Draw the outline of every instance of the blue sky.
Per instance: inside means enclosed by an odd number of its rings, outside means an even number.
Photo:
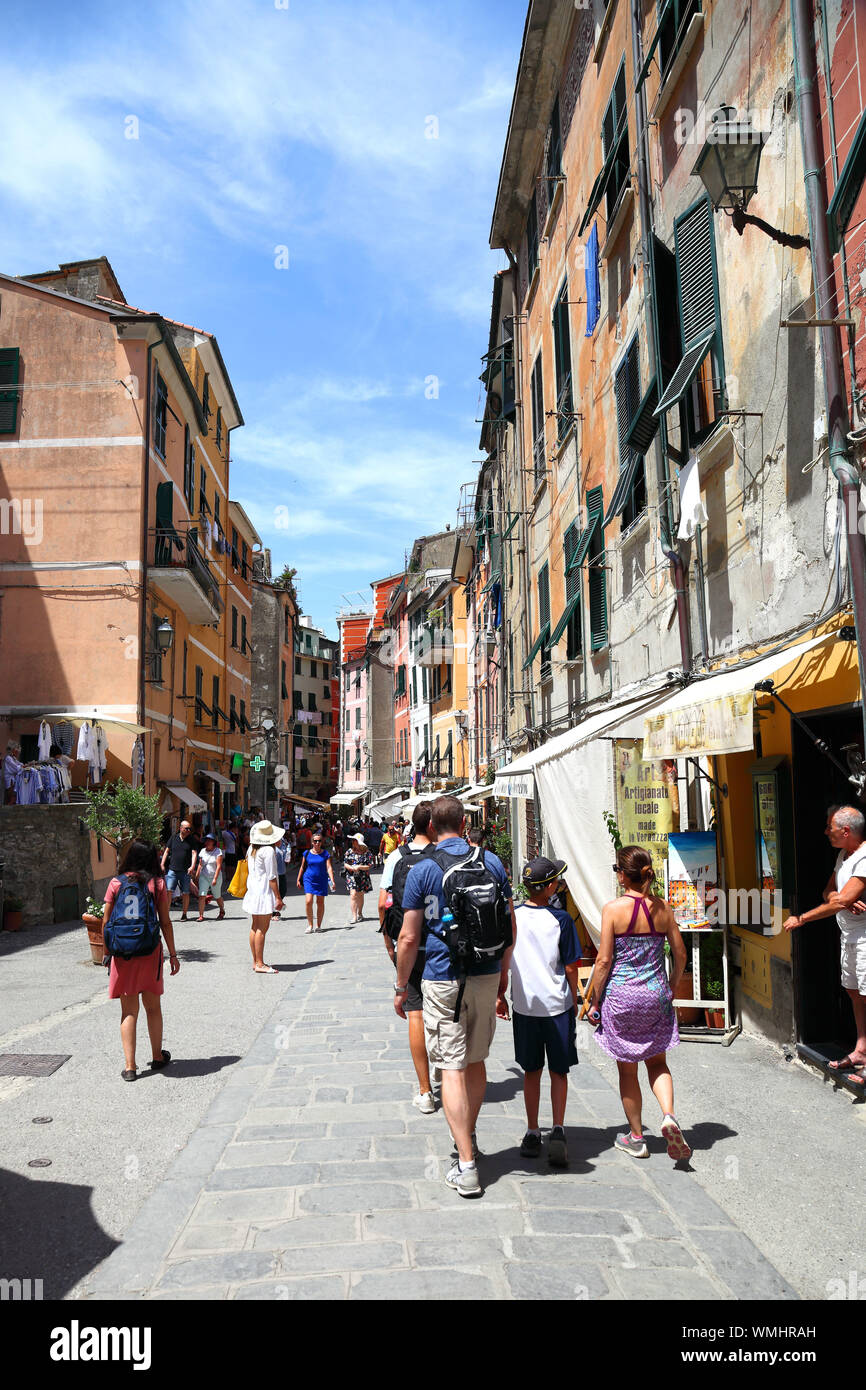
[[[6,156],[0,163],[0,268],[22,274],[106,253],[130,302],[215,332],[247,424],[233,436],[232,493],[251,515],[279,570],[286,561],[298,568],[303,609],[335,636],[334,610],[373,579],[398,570],[415,536],[455,523],[459,485],[477,475],[480,355],[486,352],[492,277],[505,262],[487,243],[526,10],[525,0],[404,0],[286,0],[200,0],[133,6],[53,2],[40,6],[38,26],[26,6],[6,13],[0,69]],[[138,139],[127,139],[128,116],[138,117]],[[279,247],[288,247],[288,269],[275,267]]]

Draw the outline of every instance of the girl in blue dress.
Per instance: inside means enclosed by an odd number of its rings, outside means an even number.
[[[335,891],[335,882],[330,854],[325,847],[323,834],[317,832],[313,836],[310,849],[303,854],[299,869],[297,887],[305,891],[305,905],[308,924],[307,932],[321,931],[324,913],[324,901],[329,891]],[[313,925],[313,902],[316,898],[316,926]]]

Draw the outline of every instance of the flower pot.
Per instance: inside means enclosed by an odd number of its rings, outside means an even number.
[[[723,1029],[725,1025],[724,1020],[724,1009],[705,1009],[705,1016],[707,1025],[712,1028]]]
[[[82,919],[87,928],[92,960],[94,964],[102,966],[105,953],[103,931],[103,918],[90,914],[83,914]]]
[[[694,1024],[698,1022],[701,1010],[687,1003],[677,1005],[677,1001],[675,999],[675,1011],[679,1024]],[[689,1001],[693,998],[694,985],[693,976],[690,972],[686,972],[679,983],[677,1000]]]
[[[3,915],[3,928],[8,931],[12,932],[21,930],[23,925],[23,910],[6,908]]]

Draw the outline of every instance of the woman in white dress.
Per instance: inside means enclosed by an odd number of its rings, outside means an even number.
[[[282,909],[283,901],[279,892],[276,858],[273,846],[283,838],[283,829],[261,820],[250,828],[250,847],[247,853],[248,877],[247,890],[242,903],[243,910],[251,915],[250,947],[253,958],[253,970],[257,973],[278,973],[274,968],[265,964],[263,958],[264,940],[274,912]]]
[[[224,902],[222,892],[223,851],[218,847],[215,834],[209,831],[204,838],[204,846],[199,855],[197,870],[195,881],[198,894],[199,912],[198,921],[204,921],[204,910],[209,892],[216,899],[219,910],[217,921],[225,918]]]

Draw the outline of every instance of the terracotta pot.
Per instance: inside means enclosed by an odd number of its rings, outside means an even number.
[[[102,965],[105,953],[103,931],[103,918],[90,914],[83,914],[82,919],[87,928],[92,960],[94,964]]]
[[[701,1010],[688,1004],[674,1007],[679,1024],[693,1024],[699,1021]],[[679,983],[677,999],[689,1001],[693,998],[693,974],[686,972]]]
[[[23,909],[10,909],[8,908],[4,910],[3,921],[3,928],[8,931],[13,932],[21,930],[23,925]]]
[[[706,1024],[710,1027],[720,1029],[724,1028],[724,1009],[705,1009]]]

